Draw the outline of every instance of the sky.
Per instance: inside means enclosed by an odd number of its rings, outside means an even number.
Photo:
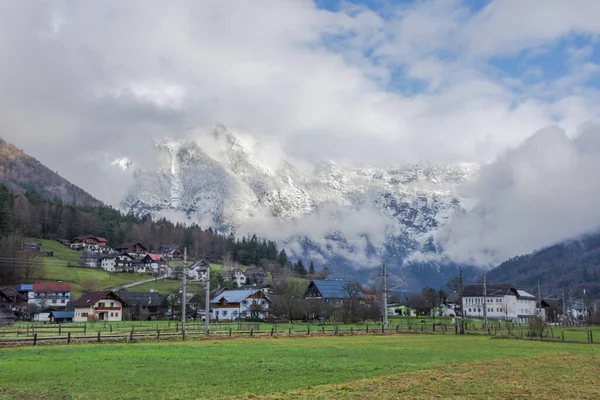
[[[510,0],[348,1],[326,0],[230,0],[126,1],[78,2],[74,1],[30,2],[8,0],[0,2],[0,83],[0,135],[100,198],[114,204],[119,198],[114,189],[126,184],[111,176],[106,161],[125,155],[141,165],[153,163],[153,139],[222,124],[231,129],[250,133],[259,141],[276,143],[289,158],[308,163],[329,159],[348,165],[365,164],[388,165],[405,161],[420,161],[500,163],[543,127],[558,126],[571,141],[586,123],[596,122],[600,112],[600,50],[598,46],[600,2],[593,0]]]

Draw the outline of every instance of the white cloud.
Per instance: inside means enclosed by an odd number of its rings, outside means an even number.
[[[600,70],[590,59],[600,30],[598,1],[495,0],[476,13],[460,0],[431,0],[402,5],[388,5],[380,12],[345,2],[337,13],[320,9],[311,0],[225,0],[161,2],[157,1],[114,1],[80,3],[67,1],[37,3],[8,0],[0,3],[0,55],[4,61],[0,76],[1,135],[99,197],[114,204],[127,187],[116,186],[102,160],[127,157],[138,165],[153,164],[154,140],[167,134],[182,135],[194,127],[211,127],[218,123],[252,134],[258,141],[284,150],[288,156],[309,163],[328,158],[347,164],[365,163],[381,165],[406,161],[489,161],[509,146],[516,146],[541,127],[555,123],[573,133],[580,124],[600,116],[598,91],[586,85]],[[525,59],[524,76],[502,77],[489,65],[489,58],[545,51],[559,40],[574,34],[589,35],[590,43],[570,49],[569,70],[556,80],[527,85],[525,74],[539,74],[538,66]]]
[[[562,129],[552,127],[541,130],[520,146],[501,155],[497,160],[483,168],[478,179],[465,189],[465,194],[480,199],[478,206],[471,212],[447,225],[437,238],[445,248],[445,255],[459,262],[473,262],[477,264],[493,264],[515,255],[527,253],[533,250],[598,229],[600,225],[600,181],[596,178],[600,167],[600,124],[587,124],[580,129],[574,139],[570,139]]]

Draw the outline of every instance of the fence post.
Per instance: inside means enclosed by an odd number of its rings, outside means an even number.
[[[134,330],[132,329],[129,336],[131,342],[132,340],[133,342],[133,338]]]
[[[70,344],[71,340],[71,332],[68,332],[67,335],[67,344]]]
[[[334,335],[337,335],[338,331],[338,327],[336,324],[334,331]]]
[[[383,323],[381,327],[383,329],[381,330],[383,335],[384,331],[384,328],[385,330]]]
[[[232,335],[232,329],[230,326],[229,331],[229,337],[233,336]]]
[[[274,331],[275,327],[273,326],[271,330],[271,332],[270,336],[273,336],[274,335]]]
[[[288,335],[291,335],[291,328],[289,328],[288,331]]]
[[[176,330],[175,328],[176,334],[179,330],[179,325],[177,321],[176,326]]]
[[[424,329],[424,325],[426,324],[422,324],[421,327],[421,331],[422,333]]]
[[[157,329],[157,335],[156,339],[157,341],[160,340],[160,331],[161,330]]]
[[[113,332],[112,328],[112,324],[109,325],[110,332],[112,335],[112,330]]]
[[[183,323],[182,325],[182,332],[181,330],[182,336],[182,340],[185,340],[185,336],[186,332],[183,328]]]
[[[324,326],[322,326],[322,334],[324,334],[325,330]]]
[[[563,342],[565,341],[564,338],[564,328],[562,328],[561,331],[561,337]]]
[[[135,326],[136,325],[132,324],[132,332],[134,332]]]
[[[34,333],[33,337],[34,335],[33,345],[35,346],[37,343],[37,333]]]
[[[353,327],[350,328],[351,335],[353,335]]]
[[[307,335],[310,336],[310,326],[308,326],[307,329]]]
[[[61,327],[62,329],[61,325],[59,325],[58,330],[59,330],[58,335],[61,336],[61,331],[62,333]]]
[[[99,343],[101,340],[101,331],[98,331],[97,339]]]
[[[29,336],[29,327],[27,324],[26,329],[26,336]],[[19,332],[19,331],[18,329],[17,332],[17,336]]]
[[[399,329],[399,325],[397,325],[396,328],[396,333],[398,333]]]
[[[87,324],[84,323],[84,333],[83,331],[85,337],[87,329]]]
[[[367,323],[366,328],[366,333],[370,332],[369,331],[369,327]]]
[[[251,328],[250,335],[252,338],[253,334],[254,328]]]
[[[434,333],[436,330],[435,326],[437,325],[434,323],[432,325],[432,329]]]
[[[594,342],[593,341],[593,332],[594,331],[590,330],[590,341],[593,345]]]

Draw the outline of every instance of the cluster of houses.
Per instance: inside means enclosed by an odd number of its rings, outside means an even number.
[[[66,244],[72,249],[83,252],[80,258],[80,266],[91,268],[99,268],[109,272],[125,272],[146,273],[156,275],[164,275],[168,273],[168,267],[167,260],[179,258],[182,254],[177,245],[169,245],[161,246],[158,253],[151,253],[143,244],[136,242],[124,243],[113,248],[109,247],[106,238],[90,235],[75,237]]]
[[[59,282],[22,284],[0,290],[0,324],[10,325],[25,308],[34,304],[37,311],[30,316],[33,321],[52,322],[119,321],[135,319],[157,319],[172,318],[178,314],[177,303],[171,296],[180,297],[173,294],[164,295],[155,291],[143,292],[114,291],[108,290],[87,292],[77,299],[71,299],[71,285]],[[444,316],[461,316],[461,308],[466,318],[482,318],[485,312],[489,319],[504,320],[524,323],[534,316],[546,317],[546,308],[550,307],[550,300],[543,299],[541,302],[532,294],[509,285],[487,285],[485,293],[482,285],[469,285],[464,288],[462,293],[453,293],[448,296],[445,306],[434,312],[442,312]],[[212,293],[209,318],[213,320],[226,321],[245,319],[265,319],[270,317],[270,307],[275,297],[270,285],[263,281],[246,284],[247,271],[231,270],[230,279],[239,279],[240,286],[231,290],[219,288]],[[305,291],[304,300],[320,300],[333,305],[341,305],[355,295],[362,301],[369,300],[371,295],[360,290],[351,294],[347,287],[348,282],[340,280],[312,280]],[[416,316],[415,311],[403,305],[392,304],[387,307],[389,315]],[[190,269],[197,280],[206,279],[205,271],[209,265],[200,260]],[[204,310],[197,310],[196,316],[204,318]],[[188,294],[188,303],[192,303],[193,294]]]

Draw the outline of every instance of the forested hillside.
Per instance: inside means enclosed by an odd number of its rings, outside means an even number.
[[[102,236],[107,239],[110,246],[116,246],[124,242],[134,241],[143,243],[151,251],[157,251],[161,245],[174,244],[187,247],[190,258],[203,258],[211,262],[216,262],[226,257],[232,261],[245,265],[270,263],[275,264],[280,261],[282,265],[288,262],[284,251],[279,252],[276,243],[272,241],[258,240],[256,236],[239,239],[232,235],[226,236],[216,233],[209,227],[203,228],[194,224],[189,226],[164,220],[152,221],[150,217],[139,218],[132,215],[125,215],[111,207],[103,206],[77,206],[44,199],[35,193],[14,194],[5,185],[0,185],[0,280],[4,283],[24,277],[30,272],[22,258],[28,258],[19,252],[24,236],[52,239],[70,239],[76,236],[90,234]],[[21,259],[14,264],[17,258]]]
[[[14,146],[0,139],[0,183],[9,188],[12,192],[17,193],[34,192],[39,194],[42,198],[59,201],[70,204],[91,206],[92,205],[101,205],[101,202],[93,197],[82,189],[68,181],[35,159]]]
[[[588,294],[595,296],[600,295],[600,233],[585,236],[577,240],[570,240],[544,249],[534,253],[510,259],[488,273],[488,282],[495,283],[506,283],[515,284],[524,289],[535,290],[539,278],[542,287],[542,291],[545,295],[553,293],[559,295],[562,289],[579,293],[585,288]]]

